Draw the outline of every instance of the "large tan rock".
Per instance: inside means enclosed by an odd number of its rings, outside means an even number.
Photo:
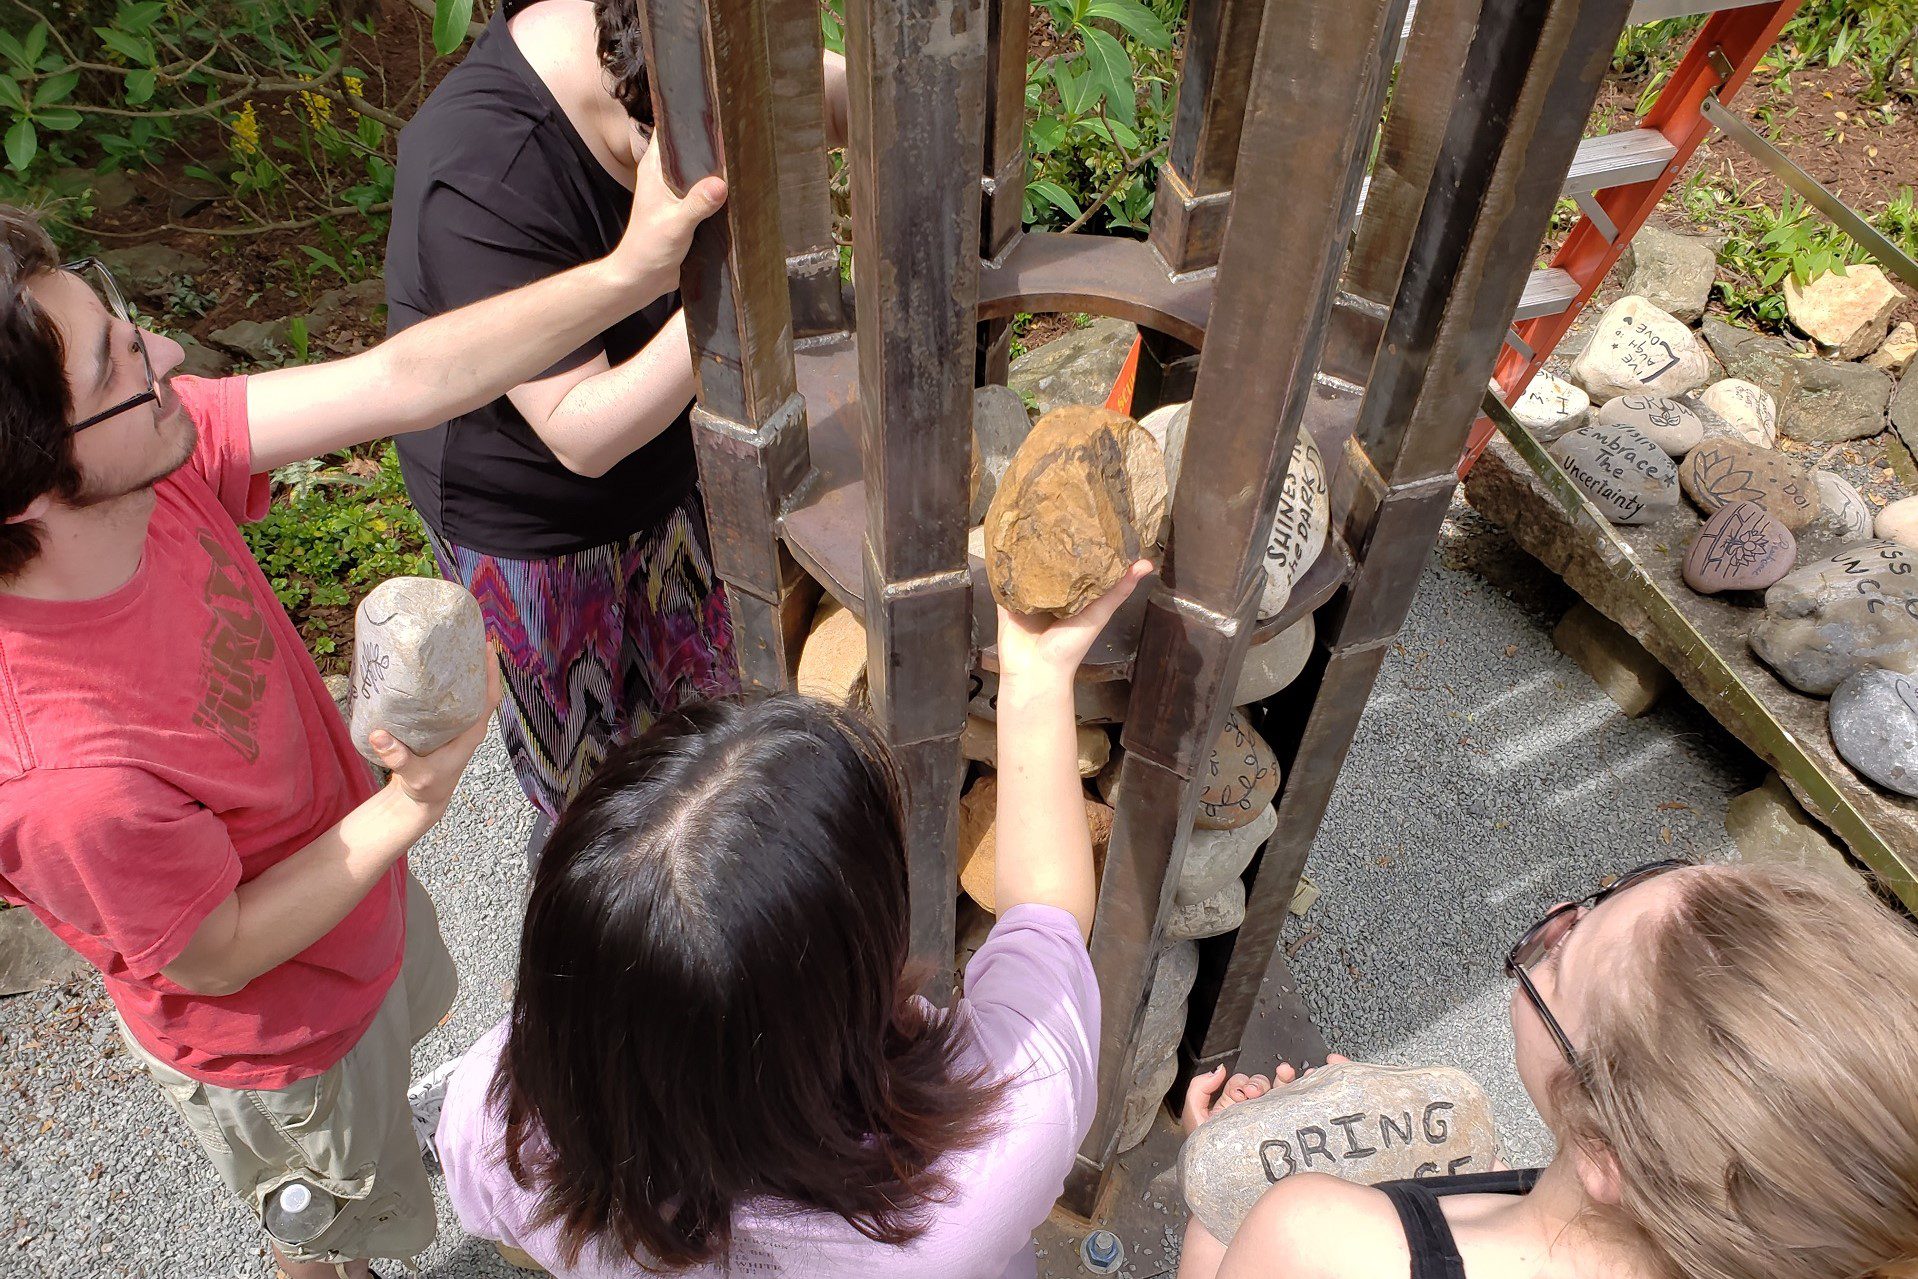
[[[1904,298],[1876,265],[1866,264],[1828,272],[1802,286],[1791,276],[1785,282],[1786,310],[1795,327],[1843,360],[1856,360],[1872,352],[1887,335],[1891,317]]]
[[[996,721],[977,715],[969,715],[961,739],[962,757],[996,769],[998,765],[996,737]],[[1076,730],[1077,764],[1081,777],[1094,777],[1107,765],[1111,754],[1111,738],[1103,728],[1093,725],[1079,725]]]
[[[1864,362],[1867,366],[1895,377],[1899,376],[1912,364],[1914,357],[1918,355],[1918,327],[1910,321],[1903,321],[1892,328],[1886,338]]]
[[[1490,1171],[1503,1154],[1489,1097],[1471,1076],[1451,1068],[1390,1066],[1349,1062],[1318,1067],[1296,1082],[1225,1110],[1200,1127],[1186,1142],[1179,1159],[1180,1186],[1189,1208],[1218,1240],[1229,1242],[1264,1190],[1296,1172],[1319,1172],[1366,1184],[1417,1176]]]
[[[984,521],[987,577],[996,600],[1014,612],[1072,616],[1117,583],[1134,560],[1151,553],[1164,533],[1167,503],[1163,454],[1152,436],[1127,416],[1101,408],[1068,405],[1040,419],[1009,465]]]
[[[997,776],[985,775],[976,780],[961,798],[959,820],[960,885],[969,897],[990,913],[997,913],[995,893]],[[1115,815],[1111,808],[1088,797],[1085,801],[1085,810],[1093,845],[1095,873],[1102,871]]]
[[[800,694],[843,705],[856,705],[864,700],[866,693],[867,636],[858,618],[828,595],[816,611],[798,663],[796,689]]]

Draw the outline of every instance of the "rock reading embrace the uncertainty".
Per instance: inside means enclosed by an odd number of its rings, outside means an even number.
[[[1708,519],[1693,542],[1682,564],[1684,581],[1699,593],[1758,590],[1772,586],[1791,570],[1797,554],[1796,542],[1790,530],[1756,502],[1742,502],[1723,508]]]
[[[1873,521],[1871,510],[1858,490],[1841,476],[1827,470],[1817,470],[1812,474],[1820,501],[1820,515],[1803,529],[1800,540],[1850,543],[1868,540],[1872,537]]]
[[[1271,747],[1254,731],[1243,713],[1235,711],[1228,717],[1199,778],[1200,790],[1195,825],[1210,829],[1232,829],[1253,824],[1271,804],[1280,782],[1280,768]]]
[[[1766,615],[1751,634],[1752,651],[1788,683],[1806,693],[1826,697],[1858,670],[1880,667],[1918,675],[1918,552],[1889,542],[1875,541],[1844,549],[1828,558],[1800,566],[1766,591]]]
[[[973,396],[974,473],[968,525],[977,525],[983,520],[1000,481],[1033,424],[1019,394],[1004,386],[988,385],[974,389]]]
[[[1918,548],[1918,496],[1901,498],[1890,503],[1879,512],[1874,523],[1877,538],[1911,548]]]
[[[1872,352],[1886,336],[1892,316],[1904,299],[1877,265],[1866,264],[1825,272],[1801,287],[1794,276],[1787,276],[1785,283],[1786,312],[1795,326],[1841,360],[1857,360]]]
[[[436,578],[396,577],[381,583],[368,594],[357,611],[352,671],[353,709],[350,728],[355,746],[370,759],[377,759],[368,742],[372,731],[382,728],[416,755],[430,753],[471,727],[486,709],[490,657],[479,603],[462,585]]]
[[[1153,552],[1164,532],[1167,504],[1163,455],[1153,437],[1129,417],[1102,408],[1073,406],[1053,410],[1038,421],[1007,469],[984,521],[987,577],[996,600],[1013,612],[1071,617],[1118,582],[1132,562]]]
[[[1618,300],[1601,315],[1590,342],[1573,363],[1572,378],[1598,403],[1626,394],[1678,395],[1703,385],[1712,373],[1709,355],[1687,326],[1640,296],[1629,295]]]
[[[1752,383],[1738,378],[1725,378],[1713,384],[1697,396],[1699,403],[1722,419],[1744,440],[1760,447],[1773,448],[1777,440],[1777,407],[1772,395]]]
[[[1697,446],[1705,435],[1706,423],[1696,406],[1684,400],[1661,396],[1643,395],[1623,395],[1609,401],[1597,411],[1593,418],[1593,425],[1634,428],[1661,448],[1669,457],[1680,458]]]
[[[1833,692],[1829,709],[1830,733],[1838,753],[1863,777],[1902,796],[1918,797],[1918,684],[1905,674],[1883,669],[1866,669],[1851,676]]]
[[[1298,1172],[1318,1172],[1365,1184],[1422,1176],[1491,1171],[1503,1156],[1489,1097],[1471,1076],[1452,1068],[1391,1066],[1345,1061],[1310,1070],[1302,1079],[1226,1109],[1205,1122],[1187,1139],[1179,1158],[1180,1185],[1188,1208],[1217,1240],[1229,1243],[1256,1202],[1269,1187]]]
[[[1260,847],[1277,830],[1277,809],[1269,803],[1250,823],[1239,827],[1218,829],[1195,826],[1188,838],[1185,856],[1175,890],[1175,903],[1180,906],[1194,905],[1213,897],[1228,884],[1237,881]]]
[[[997,796],[995,775],[988,774],[977,779],[961,798],[959,809],[959,839],[960,885],[969,897],[988,912],[997,913],[995,893]],[[1115,814],[1110,807],[1087,797],[1085,811],[1093,846],[1095,873],[1102,872]]]
[[[1691,452],[1679,467],[1679,481],[1685,493],[1708,515],[1739,502],[1757,502],[1790,529],[1803,528],[1816,518],[1820,510],[1818,490],[1809,469],[1784,455],[1737,439],[1713,437]]]
[[[1591,399],[1581,387],[1542,370],[1532,380],[1525,391],[1511,407],[1513,416],[1542,442],[1550,442],[1587,424],[1591,413]]]
[[[1264,555],[1265,582],[1258,610],[1260,618],[1275,616],[1284,609],[1293,587],[1322,553],[1329,530],[1329,483],[1321,453],[1311,434],[1301,427],[1297,437]]]
[[[1653,519],[1675,507],[1678,493],[1677,473],[1671,458],[1655,443],[1633,427],[1591,425],[1570,433],[1551,445],[1548,450],[1608,520],[1616,524],[1637,524]]]
[[[1248,650],[1231,701],[1234,706],[1243,706],[1270,697],[1291,684],[1302,671],[1312,653],[1316,635],[1314,617],[1308,614],[1278,634]]]

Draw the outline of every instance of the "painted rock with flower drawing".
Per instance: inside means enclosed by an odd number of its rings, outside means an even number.
[[[1808,525],[1820,512],[1819,490],[1808,468],[1782,454],[1738,439],[1715,437],[1706,439],[1684,459],[1677,472],[1681,488],[1707,516],[1740,502],[1755,502],[1792,530]]]
[[[1741,502],[1721,509],[1704,524],[1683,560],[1682,575],[1687,584],[1702,594],[1736,591],[1761,590],[1774,584],[1791,570],[1797,556],[1796,542],[1789,528],[1755,502]]]

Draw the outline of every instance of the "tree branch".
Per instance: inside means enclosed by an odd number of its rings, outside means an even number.
[[[1161,141],[1158,145],[1134,159],[1128,161],[1091,206],[1063,230],[1061,234],[1075,233],[1084,227],[1096,213],[1100,211],[1116,193],[1119,187],[1144,164],[1168,150],[1170,138]]]

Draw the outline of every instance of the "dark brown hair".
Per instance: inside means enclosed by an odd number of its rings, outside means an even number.
[[[903,1246],[925,1229],[927,1208],[951,1192],[931,1165],[987,1136],[1002,1087],[960,1064],[965,1028],[910,996],[907,890],[899,788],[884,748],[861,722],[821,702],[788,695],[694,705],[666,717],[633,743],[616,749],[557,823],[534,874],[506,1048],[490,1095],[505,1117],[505,1161],[515,1180],[540,1195],[539,1225],[557,1225],[567,1265],[588,1248],[670,1271],[723,1256],[736,1209],[754,1199],[836,1215],[876,1242]]]
[[[654,112],[640,31],[640,0],[594,0],[598,56],[607,77],[609,89],[631,118],[649,128],[654,124]]]
[[[67,384],[61,335],[49,315],[25,290],[31,277],[57,268],[57,250],[36,219],[24,210],[0,203],[0,521],[18,515],[42,495],[71,496],[79,489],[80,477],[69,424],[72,419],[70,390]],[[30,563],[40,549],[41,528],[36,521],[0,523],[0,582],[14,578]]]

